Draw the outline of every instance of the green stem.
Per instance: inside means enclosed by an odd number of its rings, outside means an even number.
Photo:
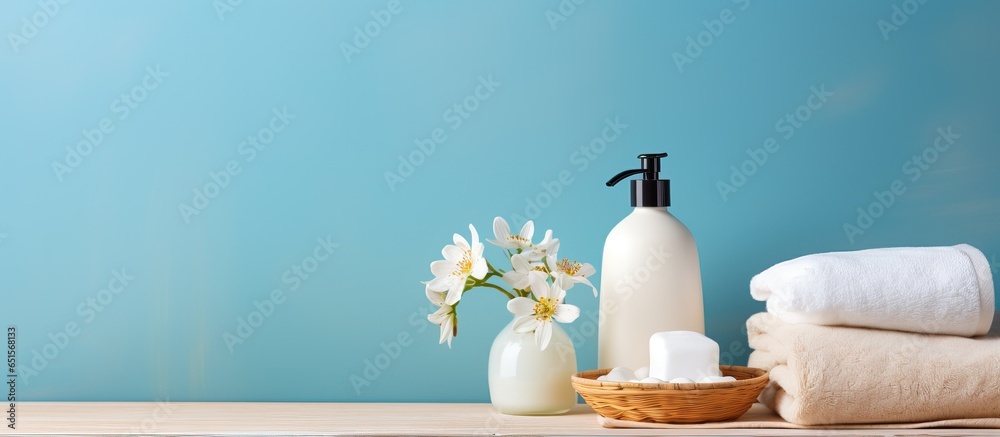
[[[466,281],[465,287],[463,290],[463,294],[480,285],[487,282],[490,278],[494,276],[499,276],[493,272],[489,272],[481,279],[477,279],[470,276]]]
[[[503,288],[494,284],[490,283],[483,282],[478,284],[477,285],[485,287],[493,288],[499,291],[509,298],[509,299],[513,299],[516,297]]]

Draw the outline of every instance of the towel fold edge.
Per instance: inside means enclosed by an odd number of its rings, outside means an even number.
[[[990,330],[992,326],[995,310],[994,281],[992,275],[992,270],[988,260],[982,252],[973,246],[966,244],[955,245],[954,248],[964,254],[969,260],[976,274],[978,282],[980,294],[980,319],[975,332],[973,336],[979,336],[986,335]]]

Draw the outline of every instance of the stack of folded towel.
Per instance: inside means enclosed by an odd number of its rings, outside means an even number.
[[[881,249],[812,255],[781,263],[752,278],[751,293],[756,300],[767,301],[767,313],[753,315],[747,323],[751,354],[748,365],[769,370],[771,381],[759,400],[790,422],[799,425],[829,425],[926,422],[949,419],[1000,418],[1000,326],[990,333],[994,315],[994,294],[991,270],[985,255],[970,245],[950,247]]]

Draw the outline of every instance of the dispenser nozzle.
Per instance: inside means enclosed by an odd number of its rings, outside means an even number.
[[[638,155],[642,169],[628,170],[624,171],[616,175],[605,184],[610,187],[615,185],[628,177],[639,174],[643,174],[643,180],[654,180],[659,179],[659,174],[661,167],[660,159],[668,156],[668,153],[654,153],[650,154],[642,154]]]
[[[630,170],[624,171],[616,175],[610,180],[605,184],[610,187],[615,185],[625,179],[631,176],[638,174],[646,173],[646,170],[642,169],[638,169],[634,170]]]
[[[623,171],[609,180],[606,185],[610,187],[633,175],[643,174],[643,179],[631,180],[631,206],[654,207],[670,206],[670,180],[660,180],[659,175],[661,168],[661,159],[667,157],[667,153],[638,154],[642,168]]]

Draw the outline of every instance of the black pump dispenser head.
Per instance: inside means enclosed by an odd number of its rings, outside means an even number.
[[[631,206],[636,207],[670,207],[670,180],[659,179],[659,174],[661,167],[660,159],[667,157],[667,153],[657,153],[653,154],[638,154],[642,169],[628,170],[619,173],[606,183],[608,187],[613,186],[630,176],[642,174],[642,179],[631,180]]]

